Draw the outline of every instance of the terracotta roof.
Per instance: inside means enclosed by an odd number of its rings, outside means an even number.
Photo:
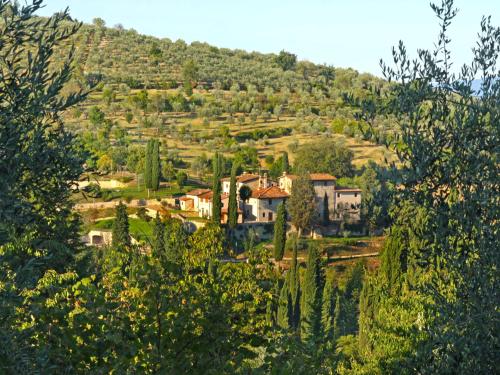
[[[333,175],[326,173],[311,173],[310,175],[310,179],[313,181],[323,181],[336,180],[336,176],[335,178]]]
[[[206,193],[210,191],[210,189],[196,189],[191,191],[190,191],[186,193],[186,195],[195,196],[199,196]]]
[[[362,192],[362,190],[357,188],[339,187],[338,187],[334,190],[337,192]]]
[[[267,188],[254,190],[252,193],[252,198],[263,199],[272,199],[285,198],[289,197],[289,194],[283,190],[276,186],[272,186]]]
[[[243,183],[255,180],[260,178],[260,176],[255,174],[243,174],[241,175],[236,177],[237,182],[242,183]],[[225,177],[227,178],[222,178],[221,181],[230,181],[230,177]]]
[[[311,173],[309,176],[312,181],[332,181],[336,180],[336,177],[330,174],[326,173]],[[281,177],[287,177],[293,180],[298,178],[300,176],[292,174],[291,174],[287,174]]]
[[[201,199],[207,199],[211,200],[213,195],[213,192],[210,190],[207,191],[203,193],[198,196]]]
[[[181,201],[191,201],[194,199],[184,196],[178,199]]]

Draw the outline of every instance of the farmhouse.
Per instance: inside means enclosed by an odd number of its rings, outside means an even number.
[[[238,222],[273,222],[276,218],[278,205],[288,199],[291,195],[293,183],[299,176],[285,173],[275,182],[268,178],[267,174],[262,175],[245,173],[237,177],[236,181],[238,209]],[[360,219],[361,196],[361,189],[342,187],[336,186],[336,177],[326,173],[313,173],[309,176],[314,188],[316,207],[319,217],[324,220],[325,204],[328,204],[328,214],[330,220],[347,220],[356,221]],[[179,200],[181,210],[194,210],[202,217],[208,218],[212,217],[212,204],[213,192],[208,189],[198,189],[189,192]],[[221,181],[222,189],[221,199],[222,205],[221,217],[224,224],[228,221],[228,204],[230,188],[230,178],[222,178]],[[248,186],[253,193],[247,201],[242,201],[239,196],[239,191],[242,186]]]

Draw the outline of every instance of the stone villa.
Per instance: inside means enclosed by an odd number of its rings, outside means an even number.
[[[244,184],[251,189],[252,195],[247,201],[243,201],[237,195],[238,207],[238,222],[266,223],[275,221],[278,205],[289,198],[292,190],[293,182],[298,176],[285,173],[275,182],[268,178],[267,174],[261,175],[248,173],[244,173],[237,177],[237,193]],[[352,221],[360,220],[361,194],[361,189],[338,187],[336,183],[336,178],[330,174],[322,173],[314,173],[309,175],[314,187],[318,215],[322,220],[325,194],[327,198],[329,211],[329,219],[333,221],[348,218]],[[212,191],[208,189],[197,189],[187,193],[178,200],[181,210],[197,212],[200,217],[210,218],[212,214]],[[222,222],[226,223],[228,219],[228,207],[230,184],[230,178],[222,178],[221,182],[222,190],[221,198],[222,204]]]

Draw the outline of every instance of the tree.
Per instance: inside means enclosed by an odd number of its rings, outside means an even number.
[[[158,141],[157,139],[152,141],[153,147],[152,145],[151,162],[151,188],[156,191],[159,187],[160,179],[160,158],[159,151],[160,147],[159,140]]]
[[[183,188],[186,183],[188,178],[187,174],[183,171],[178,171],[176,175],[176,181],[179,188]]]
[[[153,154],[153,142],[152,140],[148,140],[146,147],[145,155],[144,170],[144,179],[145,185],[147,189],[151,189],[153,186],[152,176]]]
[[[288,203],[289,211],[293,225],[296,227],[299,233],[299,237],[304,229],[311,227],[315,219],[316,209],[314,188],[308,175],[303,174],[293,181],[291,192],[291,196]]]
[[[333,322],[335,314],[335,291],[333,283],[333,277],[326,277],[325,285],[323,290],[322,303],[322,316],[321,320],[323,333],[327,339],[332,339],[334,336],[334,322]]]
[[[252,191],[250,187],[246,185],[242,185],[239,190],[239,195],[241,200],[245,202],[249,201],[248,200],[252,195]]]
[[[330,214],[329,207],[328,196],[326,192],[325,193],[323,199],[323,211],[322,215],[323,223],[324,226],[328,226],[330,222],[329,216]]]
[[[164,261],[167,261],[176,264],[180,264],[187,248],[187,244],[188,238],[187,234],[181,221],[177,219],[169,219],[165,222],[164,231],[164,239],[165,257]]]
[[[105,119],[105,115],[100,108],[96,106],[92,106],[89,111],[88,116],[89,120],[92,125],[97,126],[101,125],[104,121]]]
[[[277,318],[277,322],[278,326],[284,329],[289,329],[290,327],[289,321],[291,304],[289,291],[288,284],[288,274],[283,283],[280,293],[278,303]]]
[[[129,231],[129,226],[127,210],[127,206],[121,202],[116,206],[115,220],[113,224],[112,239],[112,246],[121,249],[130,247],[131,243]]]
[[[274,257],[276,261],[282,260],[284,254],[286,239],[287,220],[286,219],[286,210],[284,202],[279,204],[277,211],[277,215],[276,220],[274,226],[274,242],[273,240],[274,248]]]
[[[282,153],[282,172],[287,172],[287,174],[290,170],[288,155],[288,154],[286,151]]]
[[[387,315],[387,307],[395,307],[393,311],[406,315],[406,329],[416,333],[408,338],[410,342],[405,353],[387,350],[386,356],[403,357],[399,362],[420,373],[495,373],[497,358],[494,348],[499,344],[498,309],[500,278],[492,276],[497,273],[500,256],[498,249],[498,155],[499,133],[498,99],[500,95],[499,73],[497,65],[500,42],[500,29],[491,25],[489,18],[483,18],[478,41],[473,50],[473,62],[456,73],[451,69],[452,59],[448,29],[457,12],[451,0],[443,0],[440,5],[431,5],[440,22],[440,34],[434,51],[419,50],[417,59],[410,58],[402,41],[393,52],[394,67],[383,64],[383,72],[386,78],[396,83],[384,97],[358,102],[363,111],[360,116],[373,128],[373,118],[392,118],[400,137],[388,145],[398,154],[398,164],[405,167],[391,169],[402,189],[397,189],[395,200],[401,208],[406,205],[425,211],[422,220],[413,219],[406,224],[415,235],[410,243],[408,259],[417,259],[410,286],[393,296],[388,296],[380,301],[380,309],[375,313],[377,324]],[[387,323],[379,341],[385,342],[400,324],[400,320]],[[421,320],[413,320],[415,307],[410,300],[425,301],[420,306]],[[386,358],[382,355],[376,363],[381,367]],[[397,277],[400,271],[388,273],[391,278]],[[416,332],[425,332],[424,338]],[[473,83],[478,82],[479,90]]]
[[[294,69],[297,62],[297,56],[294,54],[282,50],[276,58],[276,63],[285,71]]]
[[[238,206],[237,197],[236,174],[239,166],[235,163],[233,163],[231,171],[230,188],[229,194],[228,211],[228,223],[230,228],[233,229],[236,227],[238,219]]]
[[[163,254],[165,250],[165,226],[162,222],[158,212],[157,212],[154,223],[153,232],[152,254],[157,258],[160,258],[161,254]]]
[[[300,303],[301,297],[299,267],[297,260],[297,254],[298,248],[297,239],[296,237],[294,242],[293,240],[293,248],[292,261],[290,266],[289,275],[289,289],[291,297],[290,320],[289,318],[290,324],[295,330],[299,327],[300,321]]]
[[[321,333],[321,277],[320,260],[319,255],[315,246],[310,246],[308,250],[308,255],[306,269],[302,291],[301,316],[301,339],[306,342],[314,342],[320,339]]]
[[[307,144],[300,146],[295,155],[295,159],[294,169],[299,172],[318,173],[329,173],[335,176],[350,177],[353,172],[352,159],[353,161],[353,152],[343,144],[339,142],[333,142],[327,139],[316,142]]]
[[[212,193],[213,191],[212,202],[212,221],[217,224],[221,224],[221,211],[222,207],[221,196],[221,184],[220,179],[221,175],[221,161],[222,159],[219,153],[215,153],[213,161],[213,186]]]
[[[191,59],[185,61],[182,68],[182,76],[184,84],[184,88],[187,95],[190,96],[192,95],[193,84],[198,80],[198,67],[195,62]]]

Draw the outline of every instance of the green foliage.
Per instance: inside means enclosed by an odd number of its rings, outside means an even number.
[[[321,322],[323,333],[326,337],[330,339],[334,337],[334,323],[335,311],[336,295],[334,287],[333,280],[332,276],[327,276],[326,279],[322,297],[322,309]]]
[[[291,306],[291,300],[289,290],[289,282],[287,277],[283,284],[279,295],[277,315],[277,323],[280,328],[287,330],[291,327],[289,321]]]
[[[330,140],[322,140],[317,142],[307,144],[300,146],[295,155],[295,159],[294,169],[299,172],[304,173],[329,173],[335,176],[351,176],[353,172],[352,160],[353,158],[353,152],[343,144],[338,142],[333,142]]]
[[[316,217],[316,209],[314,188],[308,175],[305,174],[301,175],[292,183],[291,196],[288,202],[288,208],[293,225],[299,230],[299,237],[302,230],[309,228],[313,225]]]
[[[242,185],[239,190],[239,193],[240,199],[244,201],[245,203],[251,197],[252,193],[252,191],[250,187],[246,185]]]
[[[212,222],[217,224],[221,224],[221,211],[222,210],[221,193],[222,191],[220,179],[222,176],[222,157],[219,153],[215,153],[213,161],[213,186],[212,190],[213,194],[212,199]]]
[[[188,175],[183,171],[178,171],[176,175],[176,181],[179,188],[183,188],[186,183],[188,178]]]
[[[147,189],[151,189],[153,185],[152,178],[153,153],[154,141],[155,140],[150,140],[147,142],[145,154],[144,171],[143,170],[144,175],[144,179],[145,185]]]
[[[323,225],[327,226],[330,222],[330,212],[329,207],[328,196],[326,192],[325,193],[323,199],[323,203],[322,208],[323,206],[322,219]]]
[[[159,140],[155,139],[157,140],[153,140],[152,152],[151,157],[151,188],[156,191],[159,187],[160,179],[160,157],[159,153],[160,145]]]
[[[297,61],[297,56],[294,54],[282,50],[276,58],[276,63],[285,71],[294,69]]]
[[[228,223],[230,228],[232,229],[236,227],[238,219],[238,208],[237,195],[236,174],[239,166],[235,163],[233,163],[231,171],[230,188],[229,194],[228,211]]]
[[[301,313],[301,317],[300,329],[301,339],[306,342],[314,342],[320,340],[321,336],[321,300],[322,278],[319,255],[315,246],[309,246],[306,268],[302,290]]]
[[[127,209],[126,205],[121,202],[116,207],[116,218],[113,225],[112,238],[112,246],[116,248],[126,248],[130,247],[131,243],[129,231],[129,225],[128,218]]]
[[[284,253],[286,241],[286,237],[287,223],[286,217],[287,213],[286,212],[286,208],[284,203],[280,203],[278,207],[277,212],[276,220],[274,226],[274,239],[273,243],[274,247],[274,256],[275,260],[280,261],[282,260]]]

